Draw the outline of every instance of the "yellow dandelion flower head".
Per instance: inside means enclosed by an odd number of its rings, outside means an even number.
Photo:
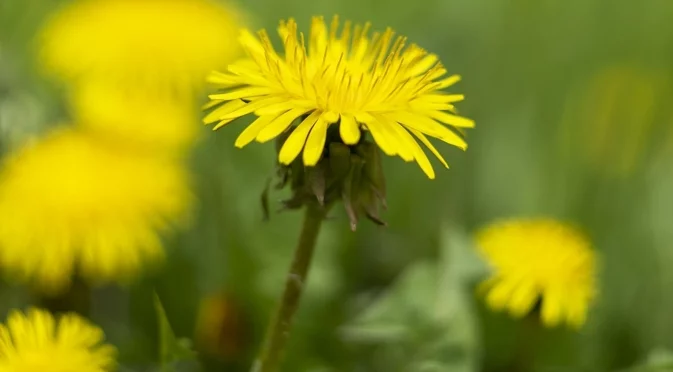
[[[367,130],[384,153],[391,156],[398,155],[406,161],[416,161],[430,178],[434,178],[434,171],[418,141],[424,144],[448,168],[445,161],[426,136],[434,137],[463,149],[467,147],[466,141],[454,131],[474,127],[474,121],[456,115],[454,103],[465,98],[461,95],[440,92],[460,80],[459,75],[445,77],[446,71],[436,56],[413,44],[407,46],[406,37],[396,37],[391,29],[370,35],[370,24],[356,25],[346,22],[339,33],[339,20],[335,15],[329,28],[322,17],[313,17],[309,37],[306,41],[303,33],[297,33],[297,23],[292,19],[281,22],[278,31],[284,46],[284,56],[277,55],[265,30],[256,35],[244,30],[239,39],[249,57],[229,66],[227,72],[213,72],[209,78],[210,82],[224,89],[223,93],[211,94],[208,108],[215,107],[203,120],[207,123],[217,123],[216,129],[246,114],[253,113],[259,117],[240,134],[234,145],[241,147],[255,140],[265,142],[275,138],[290,128],[296,119],[302,119],[280,149],[279,162],[289,164],[303,151],[303,163],[308,166],[316,165],[322,154],[329,125],[338,123],[341,140],[349,146],[360,142],[361,130]]]
[[[577,328],[584,324],[590,304],[595,297],[596,287],[595,281],[596,259],[589,242],[582,234],[571,227],[551,219],[540,219],[522,220],[512,219],[493,224],[478,232],[476,240],[481,254],[493,269],[492,276],[481,285],[486,294],[486,302],[494,310],[508,309],[513,316],[520,317],[530,312],[540,300],[542,321],[549,326],[555,326],[564,321]]]
[[[79,125],[118,141],[135,144],[147,148],[171,151],[188,147],[195,142],[198,128],[195,124],[197,110],[192,100],[134,87],[130,88],[99,79],[91,79],[73,87],[70,97],[73,116]]]
[[[0,173],[0,266],[20,280],[31,282],[44,291],[55,291],[65,288],[75,270],[94,283],[130,279],[146,264],[159,261],[163,255],[160,235],[176,224],[182,223],[191,200],[186,173],[181,164],[165,159],[111,148],[105,143],[71,130],[60,130],[15,154],[4,165]]]
[[[215,0],[75,0],[54,14],[46,24],[38,41],[41,54],[41,59],[47,72],[69,80],[92,73],[154,84],[167,82],[201,86],[205,75],[213,69],[224,67],[240,54],[240,47],[236,41],[241,13],[231,6]]]
[[[49,371],[60,372],[70,371],[87,372],[104,372],[114,370],[116,364],[115,359],[116,349],[112,346],[104,343],[104,334],[102,330],[76,314],[65,314],[56,318],[46,311],[39,309],[31,309],[24,313],[13,309],[8,318],[6,324],[0,325],[0,371],[23,372]]]

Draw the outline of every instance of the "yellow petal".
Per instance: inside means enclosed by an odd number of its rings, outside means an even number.
[[[433,118],[443,123],[451,125],[455,127],[462,128],[475,128],[475,123],[473,120],[439,111],[432,111],[427,113]]]
[[[575,297],[568,300],[567,309],[567,320],[570,325],[578,329],[586,322],[587,312],[587,301],[583,298],[579,298]]]
[[[361,134],[359,126],[355,119],[352,115],[346,114],[341,114],[341,120],[339,126],[341,139],[348,145],[354,145],[358,143],[360,139]]]
[[[409,103],[410,107],[414,110],[423,112],[428,111],[442,111],[446,110],[447,111],[456,112],[456,109],[454,105],[447,103],[443,103],[427,101],[419,100],[415,100]]]
[[[327,31],[324,19],[325,18],[316,16],[312,18],[311,28],[310,28],[309,51],[310,56],[320,57],[324,55],[327,47]]]
[[[544,293],[542,304],[542,320],[544,324],[550,327],[554,327],[560,323],[562,319],[563,308],[563,304],[561,297],[560,289],[556,288],[557,289],[548,288]]]
[[[434,54],[429,54],[424,57],[418,62],[414,65],[411,71],[411,76],[415,76],[425,72],[434,66],[438,62],[438,57]]]
[[[416,136],[424,145],[430,149],[433,154],[437,157],[444,166],[445,168],[449,168],[448,164],[447,163],[444,159],[439,152],[425,136],[420,132],[416,130],[411,128],[407,128],[410,132]]]
[[[322,114],[323,120],[330,124],[333,123],[337,122],[339,119],[339,114],[335,112],[331,111],[327,111]]]
[[[516,317],[521,317],[530,312],[538,297],[538,293],[533,283],[529,282],[530,283],[522,283],[513,293],[509,301],[508,307],[512,315]]]
[[[220,117],[221,120],[236,118],[246,115],[269,105],[274,104],[284,99],[278,97],[270,96],[272,97],[261,98],[257,100],[251,101],[244,105],[230,112],[225,114]]]
[[[444,79],[439,81],[437,86],[436,88],[437,90],[441,89],[446,88],[456,83],[461,80],[461,76],[459,75],[453,75],[446,78]]]
[[[204,124],[209,124],[221,120],[223,116],[244,106],[245,102],[241,100],[234,100],[221,105],[221,106],[216,108],[205,116],[203,120]]]
[[[283,102],[272,104],[255,111],[256,114],[261,116],[262,115],[274,114],[287,111],[291,109],[300,107],[309,109],[311,108],[315,108],[315,105],[308,101],[291,100],[287,98],[283,98]]]
[[[389,156],[393,156],[397,155],[397,149],[394,142],[391,142],[389,137],[387,136],[380,123],[375,120],[371,120],[365,124],[371,133],[374,140],[378,146],[385,154]]]
[[[292,123],[296,119],[308,111],[308,109],[299,108],[295,108],[288,111],[280,115],[259,132],[256,138],[257,142],[263,143],[275,138],[287,129]]]
[[[301,124],[297,126],[284,143],[279,154],[279,160],[282,164],[289,165],[299,154],[304,146],[309,133],[314,126],[320,115],[320,113],[314,110],[307,118],[303,120]]]
[[[209,98],[215,100],[222,100],[227,101],[236,99],[247,98],[255,97],[272,93],[272,89],[268,87],[262,87],[246,86],[246,87],[235,89],[231,91],[226,93],[214,94],[209,95]]]
[[[329,123],[324,120],[323,115],[317,119],[317,120],[308,137],[303,154],[303,161],[306,166],[314,166],[319,161],[324,149],[327,131]]]
[[[452,103],[461,101],[465,99],[465,96],[462,94],[425,94],[416,99],[419,101],[424,101],[440,103]]]
[[[203,105],[201,107],[202,110],[207,110],[213,107],[224,103],[224,101],[220,100],[212,100]]]
[[[518,281],[510,278],[508,278],[495,283],[488,293],[486,299],[487,304],[493,309],[497,311],[505,309],[513,292],[514,292],[517,287],[519,283]]]
[[[464,150],[467,149],[467,144],[464,139],[459,136],[445,126],[426,116],[404,111],[401,111],[391,115],[391,119],[396,120],[408,127],[437,138],[447,143],[460,148]]]
[[[253,141],[258,135],[260,131],[266,127],[270,122],[276,119],[280,115],[266,115],[258,118],[249,125],[238,137],[235,142],[235,147],[241,148]]]
[[[264,48],[260,42],[258,38],[249,31],[244,29],[241,32],[239,36],[239,42],[258,65],[262,65],[265,61],[265,55]]]
[[[402,126],[394,121],[382,115],[373,115],[377,120],[387,139],[390,144],[395,147],[397,153],[404,161],[409,162],[414,160],[414,154],[412,149],[407,142],[403,140],[402,136],[397,129]]]
[[[429,160],[423,150],[413,137],[409,133],[402,125],[396,124],[396,129],[400,138],[400,142],[404,142],[411,149],[413,153],[413,157],[419,165],[425,174],[431,179],[435,179],[435,173],[433,168]]]
[[[209,83],[224,87],[230,87],[235,86],[241,84],[237,80],[235,76],[232,76],[228,74],[217,71],[213,71],[207,76],[206,81]]]
[[[239,62],[232,64],[227,67],[228,72],[235,75],[229,77],[230,80],[235,81],[242,80],[240,81],[245,81],[247,85],[252,85],[251,82],[253,81],[258,82],[262,82],[266,81],[263,77],[259,77],[261,72],[258,66],[254,64],[244,63],[246,61],[239,61]],[[248,82],[248,79],[253,80]]]

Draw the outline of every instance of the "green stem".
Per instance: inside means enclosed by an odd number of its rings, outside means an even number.
[[[285,286],[280,303],[267,330],[262,348],[253,366],[252,372],[277,372],[279,368],[290,332],[293,318],[298,306],[306,280],[320,228],[326,215],[327,209],[314,203],[310,203],[306,207],[302,229],[291,266],[286,279]]]

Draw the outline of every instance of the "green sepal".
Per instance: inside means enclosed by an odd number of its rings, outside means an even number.
[[[374,144],[367,142],[363,142],[358,148],[358,152],[366,159],[365,174],[373,191],[384,209],[387,208],[386,195],[386,190],[385,177],[384,173],[379,149]]]
[[[348,216],[351,230],[355,231],[357,226],[358,219],[357,212],[359,208],[359,192],[361,188],[362,172],[364,164],[363,159],[356,155],[352,155],[350,163],[351,163],[350,171],[344,180],[342,188],[342,200]]]
[[[307,185],[311,192],[316,198],[319,204],[323,206],[325,205],[325,199],[326,185],[325,172],[322,165],[319,165],[314,167],[306,167],[305,170]]]

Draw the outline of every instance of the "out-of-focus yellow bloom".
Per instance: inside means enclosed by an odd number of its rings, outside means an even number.
[[[445,77],[446,71],[438,61],[438,57],[413,44],[405,47],[406,37],[395,37],[391,29],[369,36],[370,25],[354,25],[347,21],[339,34],[339,19],[334,17],[329,29],[322,17],[313,17],[309,38],[305,41],[303,34],[297,34],[297,24],[293,19],[281,22],[278,31],[286,51],[282,57],[276,53],[266,32],[262,31],[256,36],[247,31],[241,32],[240,41],[250,57],[229,66],[227,73],[212,73],[208,80],[224,89],[224,93],[212,94],[209,107],[217,107],[204,118],[205,123],[217,123],[216,129],[246,114],[253,113],[259,117],[240,134],[234,145],[242,147],[254,140],[265,142],[275,138],[290,128],[296,119],[302,120],[286,140],[280,151],[279,162],[288,165],[303,151],[303,163],[308,166],[315,166],[321,158],[326,140],[328,127],[332,124],[338,124],[341,140],[348,145],[355,145],[361,140],[361,128],[370,132],[378,146],[388,155],[398,155],[406,161],[416,161],[429,178],[434,178],[434,171],[418,140],[426,146],[448,168],[445,161],[426,136],[434,137],[465,150],[467,146],[465,140],[455,132],[454,128],[472,128],[474,121],[456,115],[454,103],[464,99],[462,94],[447,94],[440,91],[460,81],[459,75]]]
[[[16,310],[12,311],[8,317],[6,324],[0,325],[0,371],[8,372],[66,371],[89,372],[104,372],[114,370],[116,364],[115,359],[116,349],[112,346],[104,343],[104,334],[102,330],[76,314],[65,314],[56,319],[47,311],[39,309],[31,309],[25,313]]]
[[[90,138],[74,131],[60,130],[17,153],[7,161],[0,173],[0,265],[21,280],[32,282],[44,291],[56,291],[64,288],[76,270],[93,283],[129,279],[145,264],[162,259],[163,252],[160,235],[176,223],[183,222],[191,200],[186,172],[179,163],[108,146],[107,142]]]
[[[223,67],[239,54],[240,48],[236,42],[240,14],[232,8],[214,0],[75,0],[58,12],[47,23],[40,38],[41,58],[47,71],[69,80],[92,74],[130,82],[134,85],[149,84],[153,86],[160,84],[165,88],[202,86],[206,74],[212,70]]]
[[[494,310],[507,309],[513,316],[520,317],[530,312],[540,299],[542,321],[549,326],[555,326],[564,321],[575,327],[581,327],[585,322],[589,306],[595,296],[596,288],[595,280],[596,258],[588,240],[575,229],[554,220],[506,220],[486,227],[477,234],[477,241],[480,252],[493,269],[492,276],[481,285],[486,294],[486,302]]]
[[[167,150],[174,153],[176,149],[185,148],[193,143],[196,137],[198,127],[195,122],[198,110],[191,105],[191,101],[177,98],[160,91],[149,91],[132,87],[126,87],[97,79],[76,85],[72,90],[71,103],[73,116],[80,125],[115,140],[128,144],[133,144],[157,150]]]
[[[666,96],[666,87],[667,75],[655,69],[645,69],[636,65],[620,64],[605,69],[592,76],[589,81],[580,85],[569,93],[566,105],[565,119],[561,129],[564,133],[559,137],[562,142],[561,146],[565,149],[572,149],[573,153],[579,148],[584,161],[589,165],[596,168],[609,175],[621,177],[628,176],[642,164],[649,148],[656,142],[655,136],[658,110],[663,107],[660,98]]]

